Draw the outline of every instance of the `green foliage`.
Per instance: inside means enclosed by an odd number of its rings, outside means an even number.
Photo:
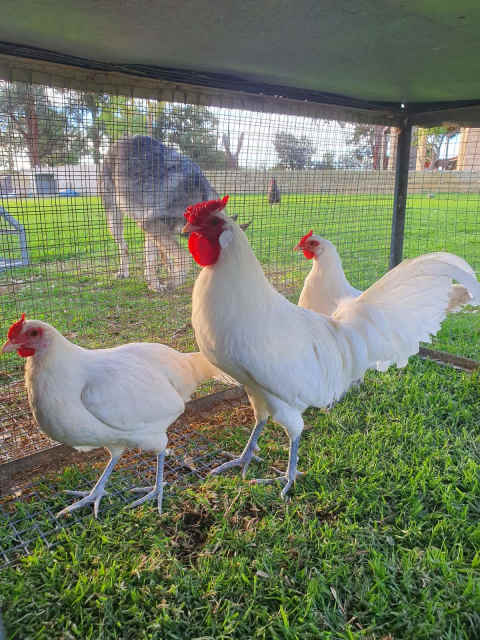
[[[435,163],[440,157],[441,149],[444,143],[458,134],[460,130],[460,126],[447,125],[449,126],[439,126],[423,130],[416,128],[414,129],[413,140],[413,144],[417,146],[420,144],[421,140],[420,130],[425,136],[425,144],[426,148],[425,159],[433,169]],[[447,160],[448,158],[448,150],[447,152]]]
[[[321,160],[312,163],[312,168],[317,169],[321,169],[328,170],[337,168],[337,164],[335,152],[331,151],[324,152]]]
[[[81,105],[76,112],[80,125],[84,127],[86,142],[86,153],[90,154],[95,164],[99,164],[101,160],[102,156],[101,148],[105,141],[109,139],[110,130],[107,125],[111,119],[108,115],[112,107],[112,100],[117,100],[113,96],[106,94],[91,92],[80,92],[77,102]]]
[[[177,146],[179,150],[193,160],[204,170],[225,168],[226,158],[224,151],[218,148],[219,139],[218,118],[206,107],[187,105],[175,105],[170,105],[159,113],[155,114],[155,121],[153,129],[153,136],[167,144]]]
[[[98,126],[101,127],[102,132],[107,138],[110,143],[125,135],[134,135],[143,134],[146,128],[147,114],[147,108],[144,101],[133,98],[128,98],[124,96],[108,96],[108,100],[102,104],[97,102],[97,107],[101,105],[101,110],[97,117]]]
[[[77,118],[72,116],[73,107],[52,98],[44,87],[19,83],[0,83],[0,143],[6,151],[10,170],[14,168],[14,158],[25,152],[33,168],[43,165],[53,166],[77,162],[84,150],[82,130]]]
[[[277,155],[279,159],[279,167],[300,170],[312,167],[312,157],[315,152],[315,145],[305,136],[297,137],[290,133],[286,132],[277,132],[273,144]]]
[[[352,134],[348,141],[350,147],[349,151],[344,154],[341,164],[342,168],[364,168],[385,169],[387,146],[385,136],[387,131],[386,127],[379,125],[373,125],[357,124],[354,125]]]

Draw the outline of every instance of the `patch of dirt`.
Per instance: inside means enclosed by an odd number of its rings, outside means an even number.
[[[214,518],[200,505],[186,505],[186,509],[175,517],[174,525],[171,529],[171,539],[174,552],[177,557],[195,559],[202,551],[207,541],[209,535],[210,529],[214,523]]]

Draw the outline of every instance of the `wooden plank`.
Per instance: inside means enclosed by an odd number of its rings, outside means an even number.
[[[432,360],[439,363],[461,369],[468,372],[472,372],[480,368],[480,362],[472,359],[459,356],[447,352],[435,350],[429,348],[421,347],[419,351],[419,355],[424,358]]]

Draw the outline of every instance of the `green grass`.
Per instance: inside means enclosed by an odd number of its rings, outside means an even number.
[[[30,557],[0,574],[0,599],[10,639],[76,638],[83,639],[299,639],[472,639],[480,637],[480,378],[413,358],[407,369],[369,374],[363,386],[353,391],[328,414],[310,410],[305,416],[309,428],[302,437],[299,467],[308,474],[297,482],[287,505],[279,499],[279,486],[251,486],[234,473],[186,488],[167,489],[161,519],[150,504],[131,513],[125,509],[84,520],[84,526],[73,526],[59,535],[59,545],[51,552],[39,543]],[[268,465],[286,465],[286,438],[272,425],[259,442],[268,464],[252,465],[249,476],[268,474]],[[215,435],[221,445],[238,452],[247,434],[225,415],[225,428]],[[59,481],[60,487],[71,483],[73,475],[67,470]]]

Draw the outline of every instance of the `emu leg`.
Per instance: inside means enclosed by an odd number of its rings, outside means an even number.
[[[128,246],[125,241],[124,236],[123,213],[116,208],[113,210],[106,209],[107,222],[111,233],[119,249],[120,268],[116,275],[117,278],[129,278]]]
[[[154,291],[160,292],[165,290],[167,287],[160,282],[157,271],[158,269],[158,250],[154,235],[146,231],[145,232],[145,278],[149,288]]]
[[[155,238],[159,251],[162,255],[168,276],[167,286],[171,288],[175,288],[182,285],[185,281],[191,268],[193,263],[189,252],[184,249],[177,241],[170,230],[165,227],[165,233],[157,231]]]

